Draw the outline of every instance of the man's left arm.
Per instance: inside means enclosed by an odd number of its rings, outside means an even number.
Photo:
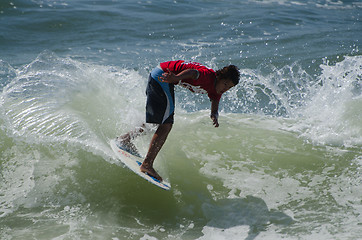
[[[215,127],[219,127],[218,118],[218,114],[219,100],[211,100],[211,113],[210,118],[212,119],[213,123],[213,124]]]

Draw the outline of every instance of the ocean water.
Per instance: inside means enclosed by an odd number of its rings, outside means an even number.
[[[233,240],[286,239],[362,239],[362,55],[360,51],[362,38],[362,0],[266,0],[224,1],[202,0],[149,1],[113,0],[94,1],[74,0],[0,0],[0,239],[109,239],[113,240],[130,239],[154,240],[163,239]],[[176,87],[176,111],[174,127],[154,166],[172,185],[171,191],[164,191],[148,183],[124,167],[115,157],[109,145],[111,139],[134,128],[144,121],[145,91],[148,74],[159,62],[177,59],[197,61],[215,69],[231,64],[238,65],[241,75],[241,83],[223,96],[220,106],[220,128],[214,128],[209,117],[210,102],[207,97]],[[146,153],[152,130],[135,141],[141,153]]]

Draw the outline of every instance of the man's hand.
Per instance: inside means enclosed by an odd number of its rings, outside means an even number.
[[[210,116],[211,120],[212,118],[213,124],[215,127],[219,127],[218,118],[218,113],[212,113]]]
[[[168,69],[167,70],[167,71],[163,73],[161,77],[159,78],[164,82],[170,83],[174,84],[180,81],[180,78],[177,76],[172,72]]]

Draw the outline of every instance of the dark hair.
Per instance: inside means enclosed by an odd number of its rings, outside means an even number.
[[[225,67],[216,71],[216,75],[218,79],[229,79],[236,85],[239,83],[240,75],[238,68],[234,65],[228,65],[230,66],[225,66]]]

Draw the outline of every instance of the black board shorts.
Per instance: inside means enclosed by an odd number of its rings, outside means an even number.
[[[172,123],[174,122],[174,111],[175,107],[174,100],[174,84],[165,83],[161,81],[159,77],[162,76],[163,70],[159,67],[154,69],[151,73],[149,77],[147,86],[146,91],[147,98],[146,107],[146,122],[149,123],[159,124]]]

